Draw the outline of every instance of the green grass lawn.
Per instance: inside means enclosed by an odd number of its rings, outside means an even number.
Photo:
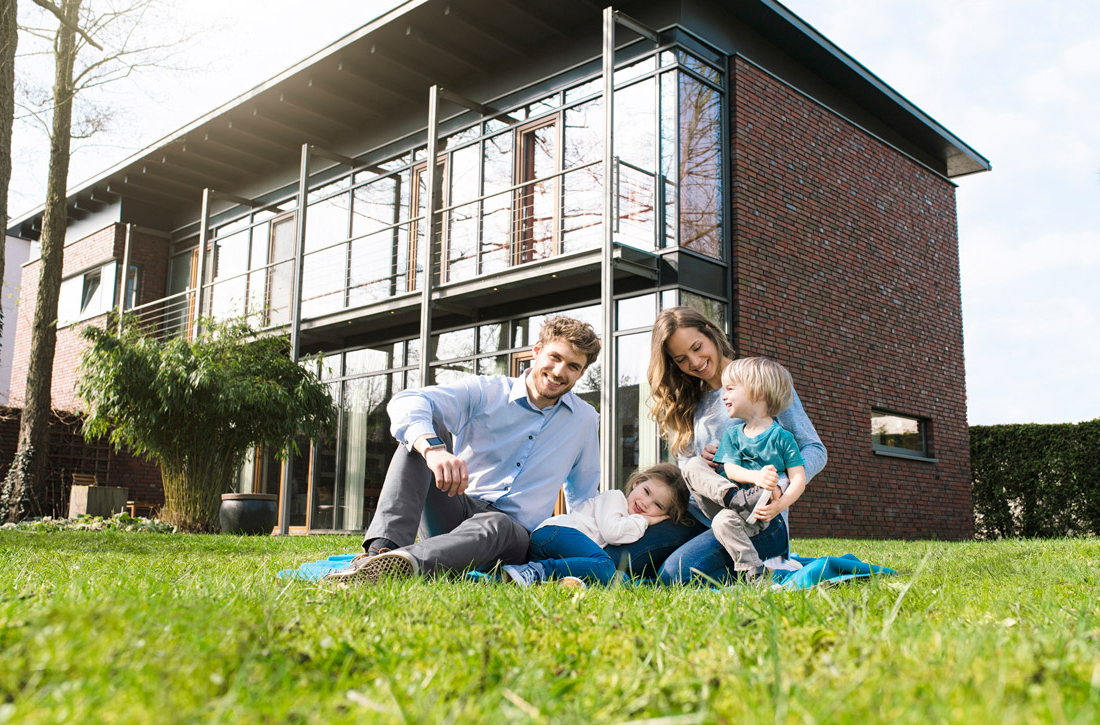
[[[412,581],[340,588],[276,578],[277,570],[358,548],[353,537],[239,538],[116,532],[0,532],[0,722],[608,722],[655,719],[668,723],[742,722],[1097,722],[1100,718],[1100,541],[1094,539],[963,543],[826,540],[796,541],[800,555],[844,554],[895,567],[902,575],[804,592],[678,588],[621,588],[574,593],[548,585],[526,590],[503,584]]]

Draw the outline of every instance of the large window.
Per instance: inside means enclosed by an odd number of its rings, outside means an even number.
[[[922,418],[872,409],[871,418],[872,449],[878,453],[917,458],[931,458],[929,439],[929,425],[927,420]]]

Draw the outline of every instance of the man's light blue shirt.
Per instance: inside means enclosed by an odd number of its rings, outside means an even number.
[[[555,404],[541,410],[528,399],[525,376],[510,378],[502,376],[468,376],[450,384],[403,391],[393,397],[387,407],[393,436],[409,449],[423,435],[434,434],[433,417],[438,417],[455,437],[454,454],[466,461],[470,481],[466,494],[489,503],[531,531],[552,514],[558,492],[564,483],[567,504],[571,509],[598,494],[600,472],[597,411],[570,391]]]

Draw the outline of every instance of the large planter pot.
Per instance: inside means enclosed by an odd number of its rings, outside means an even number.
[[[223,495],[220,510],[220,529],[223,534],[244,534],[253,535],[270,534],[277,522],[277,496],[273,494],[245,493],[228,493]]]

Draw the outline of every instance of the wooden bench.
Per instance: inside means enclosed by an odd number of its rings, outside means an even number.
[[[157,504],[132,500],[128,500],[126,503],[129,515],[136,518],[140,512],[144,518],[155,518],[160,506]]]

